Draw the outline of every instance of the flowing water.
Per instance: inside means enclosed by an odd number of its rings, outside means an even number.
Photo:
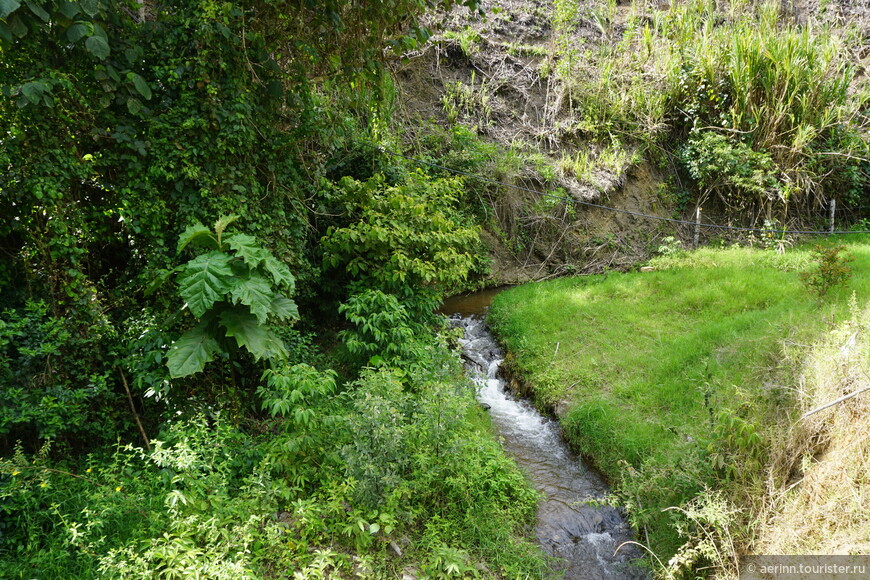
[[[585,502],[605,497],[609,489],[601,478],[572,454],[561,437],[558,423],[544,417],[527,401],[510,396],[499,370],[504,355],[480,317],[467,315],[467,308],[465,313],[453,313],[453,323],[465,329],[465,337],[461,342],[468,372],[479,388],[478,399],[488,410],[508,452],[526,473],[538,491],[544,496],[537,513],[536,534],[541,545],[550,554],[560,559],[565,578],[570,580],[625,579],[645,578],[645,574],[630,564],[631,560],[640,556],[639,549],[632,545],[619,546],[633,538],[630,529],[619,511],[609,506],[596,507]]]

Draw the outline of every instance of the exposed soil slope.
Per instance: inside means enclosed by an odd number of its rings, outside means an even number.
[[[601,140],[602,127],[579,114],[570,78],[558,72],[568,58],[576,58],[570,75],[599,78],[601,60],[594,57],[604,49],[620,46],[630,29],[671,8],[669,2],[613,3],[597,0],[566,9],[568,3],[557,0],[491,0],[483,3],[484,17],[470,14],[466,8],[429,16],[427,24],[437,33],[430,42],[396,67],[400,111],[412,140],[432,121],[448,130],[459,125],[470,127],[484,140],[496,144],[508,154],[492,163],[496,168],[489,177],[534,191],[492,187],[488,201],[495,215],[484,238],[494,259],[493,278],[498,283],[512,283],[570,272],[591,272],[609,268],[627,268],[649,256],[667,235],[691,242],[693,228],[589,207],[586,202],[653,216],[694,219],[694,202],[689,200],[690,185],[682,182],[672,159],[660,152],[645,150],[630,139]],[[854,53],[858,82],[866,82],[865,68],[870,62],[870,6],[861,0],[783,0],[780,19],[803,25],[829,26],[859,38],[851,45],[867,47]],[[730,220],[718,207],[704,207],[708,219],[719,224]],[[532,192],[546,192],[581,202],[564,204]],[[702,244],[721,233],[702,231]],[[569,24],[565,24],[565,12],[572,10]],[[636,44],[627,43],[624,50],[636,50]]]

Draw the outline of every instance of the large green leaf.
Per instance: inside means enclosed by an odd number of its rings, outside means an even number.
[[[80,8],[77,3],[66,0],[62,0],[59,5],[59,11],[67,18],[71,20],[77,16],[81,12]]]
[[[236,253],[240,257],[252,268],[256,268],[270,255],[269,252],[260,246],[255,237],[245,234],[234,234],[226,239],[226,242]]]
[[[42,7],[31,0],[27,0],[26,4],[30,11],[44,22],[48,22],[50,20],[50,16]]]
[[[253,271],[248,279],[239,281],[232,290],[232,295],[234,302],[243,304],[249,306],[251,311],[256,317],[260,324],[264,324],[271,310],[272,302],[274,298],[270,283],[265,277]]]
[[[136,73],[131,72],[129,77],[132,81],[135,88],[140,95],[146,99],[144,100],[150,100],[152,97],[152,92],[148,84],[142,76]]]
[[[99,11],[99,0],[81,0],[80,5],[81,7],[87,15],[92,17],[96,15]]]
[[[99,24],[95,22],[91,22],[93,30],[92,34],[103,39],[108,43],[108,36],[104,28]]]
[[[199,222],[193,224],[188,226],[179,238],[177,249],[177,253],[180,253],[187,245],[192,244],[204,246],[213,249],[218,249],[217,242],[210,230]]]
[[[219,345],[208,329],[211,320],[203,320],[200,324],[183,334],[170,348],[167,359],[167,366],[172,378],[184,377],[201,371],[207,363],[213,359],[215,353],[219,351]]]
[[[231,290],[233,281],[233,274],[229,264],[232,258],[223,252],[213,251],[189,261],[178,279],[180,295],[187,303],[192,313],[199,318],[217,301],[221,300]]]
[[[223,311],[220,316],[221,323],[226,329],[226,336],[235,338],[239,346],[247,348],[257,360],[264,358],[286,358],[288,353],[282,341],[267,327],[259,323],[256,317],[243,306],[237,306]]]
[[[0,19],[5,20],[12,13],[19,8],[21,4],[19,0],[0,0]]]
[[[282,320],[294,319],[294,320],[299,318],[298,308],[296,303],[292,300],[284,296],[277,296],[271,303],[271,313]]]
[[[93,26],[90,22],[78,21],[69,27],[66,32],[66,36],[69,41],[73,43],[77,42],[82,38],[89,36],[93,33]]]
[[[132,115],[138,115],[142,110],[142,103],[136,98],[129,97],[126,102],[128,110]]]
[[[99,59],[103,60],[108,57],[110,53],[110,49],[107,41],[101,37],[95,35],[88,38],[85,44],[86,49]]]
[[[276,283],[287,288],[290,293],[293,293],[295,286],[295,279],[287,266],[269,253],[266,258],[264,264],[265,269],[271,274]]]
[[[37,81],[33,81],[22,85],[21,92],[30,102],[35,104],[40,101],[47,87],[44,83]]]

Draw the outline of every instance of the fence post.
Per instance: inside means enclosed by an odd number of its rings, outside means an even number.
[[[836,200],[832,198],[830,201],[829,227],[829,233],[834,233],[835,218],[836,204]]]
[[[694,232],[693,247],[695,249],[697,249],[699,243],[699,239],[701,219],[701,209],[699,205],[696,209],[696,219]]]

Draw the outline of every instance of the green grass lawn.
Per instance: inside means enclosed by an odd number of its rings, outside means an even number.
[[[790,346],[810,343],[848,312],[848,299],[854,291],[860,305],[870,297],[870,237],[850,236],[823,242],[845,244],[854,257],[853,276],[845,287],[834,289],[820,302],[801,283],[798,273],[813,268],[812,246],[800,246],[781,255],[772,251],[745,248],[707,249],[658,258],[651,263],[655,271],[568,278],[519,286],[495,297],[488,319],[512,355],[508,364],[530,384],[540,405],[559,409],[563,428],[571,443],[609,477],[624,501],[636,509],[636,522],[650,525],[651,542],[663,552],[672,552],[680,541],[666,525],[663,508],[684,502],[704,488],[732,484],[746,466],[720,464],[764,455],[763,442],[752,452],[741,455],[743,439],[749,431],[763,435],[788,413],[798,370],[787,354]],[[722,412],[748,427],[736,434],[724,430]]]

